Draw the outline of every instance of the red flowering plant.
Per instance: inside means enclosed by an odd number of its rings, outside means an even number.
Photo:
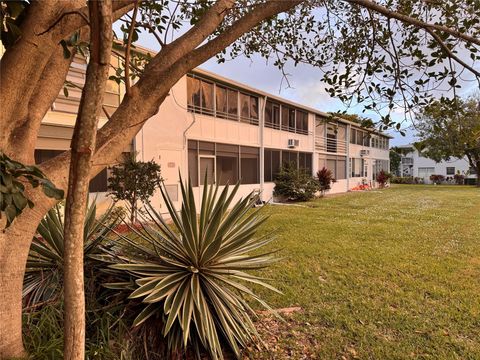
[[[390,179],[391,175],[390,173],[386,172],[383,170],[381,170],[377,175],[376,180],[378,183],[380,188],[384,188],[389,179]]]

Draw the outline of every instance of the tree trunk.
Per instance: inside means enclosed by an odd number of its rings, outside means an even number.
[[[477,187],[480,187],[480,162],[479,160],[476,164],[476,171],[477,177],[477,181],[476,183]]]
[[[28,254],[32,238],[35,233],[37,225],[54,202],[44,196],[29,196],[36,205],[33,209],[25,209],[21,215],[15,219],[10,227],[3,231],[5,225],[4,221],[0,221],[0,251],[0,263],[2,267],[0,275],[0,359],[22,358],[25,354],[22,339],[22,297],[23,281]]]
[[[64,359],[73,360],[83,360],[85,356],[85,304],[84,281],[84,227],[85,215],[88,198],[88,187],[92,165],[92,157],[94,153],[99,114],[101,112],[110,62],[112,35],[111,0],[89,2],[89,14],[91,33],[90,59],[87,69],[85,86],[83,91],[72,141],[71,157],[68,189],[65,212],[64,241],[65,245],[64,260],[64,302],[65,306],[64,323]]]

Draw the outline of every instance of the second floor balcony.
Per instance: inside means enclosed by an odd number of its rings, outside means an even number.
[[[345,140],[341,140],[336,138],[330,137],[315,136],[315,147],[316,151],[326,152],[331,153],[337,153],[346,154],[347,150],[347,144]]]

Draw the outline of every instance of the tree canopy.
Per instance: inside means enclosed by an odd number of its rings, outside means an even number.
[[[417,126],[419,141],[418,145],[422,150],[422,154],[438,162],[443,160],[447,161],[451,158],[467,158],[471,167],[478,175],[480,172],[480,98],[471,97],[465,100],[457,97],[452,100],[443,99],[432,103],[424,108],[417,118]],[[480,174],[478,176],[478,184],[480,187]]]

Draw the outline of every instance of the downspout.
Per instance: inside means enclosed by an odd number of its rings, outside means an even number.
[[[262,107],[262,108],[260,112],[260,121],[259,125],[260,129],[260,172],[259,170],[260,178],[260,197],[263,202],[264,196],[264,134],[265,114],[266,104],[268,96],[264,96]]]

